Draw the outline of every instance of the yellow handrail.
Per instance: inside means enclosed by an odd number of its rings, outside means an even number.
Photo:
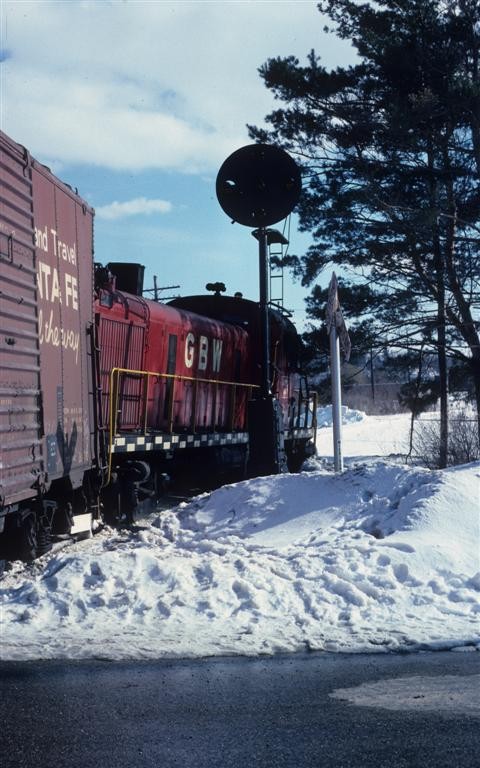
[[[235,398],[237,387],[243,387],[250,390],[259,389],[259,385],[248,383],[233,382],[219,379],[210,379],[198,377],[191,377],[182,375],[123,368],[112,368],[110,374],[110,390],[109,397],[110,401],[109,418],[109,445],[108,482],[111,478],[112,450],[114,439],[117,434],[120,389],[119,384],[119,379],[121,375],[144,377],[143,396],[144,407],[143,422],[143,434],[147,433],[149,377],[153,377],[174,380],[170,397],[168,418],[169,424],[169,433],[173,433],[175,382],[180,381],[189,381],[194,383],[195,389],[192,399],[193,412],[191,429],[195,432],[196,422],[195,416],[196,404],[196,389],[199,382],[214,385],[217,393],[219,385],[232,386]],[[216,412],[213,413],[214,422],[213,431],[216,427]],[[233,429],[234,413],[232,412],[231,428]]]
[[[123,368],[112,368],[110,373],[109,412],[109,436],[108,481],[110,481],[112,464],[112,448],[117,431],[118,421],[120,390],[119,381],[121,375],[143,377],[143,395],[138,395],[143,401],[144,413],[138,419],[138,423],[143,422],[143,434],[147,434],[149,380],[152,375],[158,379],[173,380],[168,407],[168,414],[169,434],[173,432],[174,417],[175,385],[177,381],[188,381],[193,383],[191,429],[195,433],[196,423],[197,387],[199,383],[214,385],[213,432],[217,429],[218,385],[233,387],[233,396],[231,401],[229,418],[230,430],[233,430],[237,397],[237,388],[241,387],[248,390],[251,396],[252,389],[260,389],[259,385],[248,383],[243,383],[213,379]],[[304,427],[311,426],[315,432],[317,427],[316,416],[317,393],[313,392],[304,400],[305,410],[303,417]],[[310,407],[312,407],[312,423],[308,424],[308,416]],[[297,428],[300,427],[300,407],[297,414]]]
[[[150,376],[178,381],[190,381],[196,384],[203,383],[215,385],[217,390],[219,384],[233,387],[235,392],[236,387],[242,387],[250,389],[254,388],[259,389],[259,385],[227,381],[218,379],[209,379],[198,377],[191,377],[174,374],[168,374],[156,372],[122,368],[112,368],[110,375],[110,399],[112,399],[112,393],[115,393],[115,419],[112,421],[113,409],[110,409],[110,434],[112,438],[117,431],[117,421],[119,390],[118,383],[118,377],[122,374],[145,377],[146,386],[144,386],[144,393],[148,392],[148,381]],[[147,398],[145,393],[144,401],[145,405],[144,431],[146,432],[146,427],[147,415],[146,410]],[[170,419],[171,421],[174,396],[174,388],[172,388],[172,392],[170,408]]]

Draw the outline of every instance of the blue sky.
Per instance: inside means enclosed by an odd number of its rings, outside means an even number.
[[[206,281],[224,281],[229,292],[240,290],[249,298],[258,298],[258,250],[248,228],[231,224],[215,198],[215,177],[225,157],[249,142],[246,124],[261,124],[274,103],[256,70],[268,57],[295,54],[302,62],[313,47],[328,67],[348,63],[353,54],[346,44],[323,32],[324,21],[313,1],[193,2],[61,0],[57,2],[0,0],[1,70],[0,127],[79,192],[96,209],[95,248],[97,261],[137,261],[146,265],[146,286],[153,285],[154,273],[160,285],[180,284],[182,294],[203,292]],[[285,305],[293,309],[296,323],[303,325],[305,291],[286,276]],[[309,245],[309,236],[298,233],[294,216],[290,232],[290,251],[300,254]]]

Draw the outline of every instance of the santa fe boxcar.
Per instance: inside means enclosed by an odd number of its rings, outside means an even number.
[[[1,185],[0,190],[0,437],[1,441],[0,530],[5,527],[18,541],[19,552],[26,555],[37,547],[48,546],[48,524],[57,498],[58,502],[57,527],[70,530],[73,512],[86,510],[81,489],[93,462],[92,434],[93,430],[89,334],[93,326],[93,210],[76,194],[31,157],[28,151],[0,134]]]

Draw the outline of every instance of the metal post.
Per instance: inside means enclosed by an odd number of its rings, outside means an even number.
[[[266,228],[262,228],[258,231],[259,249],[259,280],[260,302],[261,331],[262,341],[262,367],[261,390],[262,397],[267,397],[270,393],[270,365],[269,342],[269,325],[268,302],[268,280],[269,276],[268,263],[268,236]]]
[[[335,472],[343,472],[342,441],[342,421],[341,398],[340,354],[340,344],[335,322],[332,322],[330,332],[330,360],[331,370],[332,404],[333,435],[334,447],[334,466]]]

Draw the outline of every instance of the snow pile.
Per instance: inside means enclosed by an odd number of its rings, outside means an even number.
[[[331,427],[333,424],[332,405],[327,405],[318,407],[316,412],[317,418],[317,427],[322,428]],[[347,406],[341,406],[342,418],[342,424],[348,424],[362,421],[366,418],[366,414],[364,412],[348,408]]]
[[[409,414],[404,413],[385,416],[366,415],[361,412],[347,409],[343,416],[342,439],[342,453],[344,457],[356,458],[377,457],[384,457],[392,454],[406,456],[408,452],[410,424]],[[318,422],[317,443],[317,450],[319,455],[329,459],[333,457],[333,428],[331,424],[331,410],[326,412],[324,420]]]
[[[409,468],[384,461],[353,466],[337,477],[321,468],[313,472],[256,479],[228,486],[161,514],[137,532],[106,532],[52,555],[29,567],[18,564],[0,583],[2,657],[6,659],[107,657],[112,659],[272,653],[310,649],[350,652],[480,647],[479,479],[480,463],[440,472]]]

